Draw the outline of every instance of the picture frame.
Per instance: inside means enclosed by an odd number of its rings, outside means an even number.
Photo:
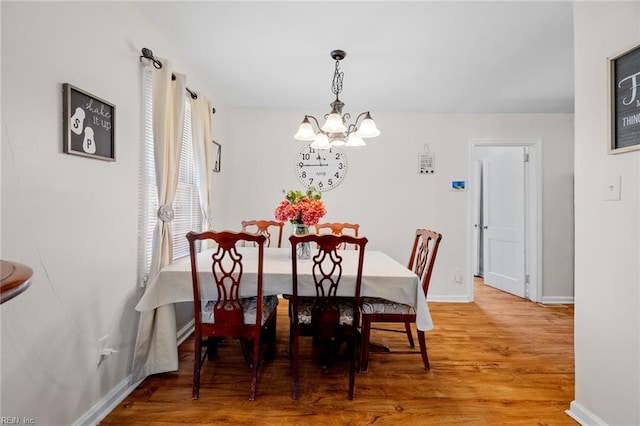
[[[213,145],[213,171],[216,172],[220,172],[221,168],[221,145],[215,141],[212,141]]]
[[[609,154],[623,153],[640,149],[640,44],[609,58],[609,111],[610,135]]]
[[[68,83],[63,83],[63,152],[69,154],[109,161],[115,161],[115,105]]]

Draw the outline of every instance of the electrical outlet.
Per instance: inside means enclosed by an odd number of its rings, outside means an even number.
[[[462,283],[462,273],[461,268],[454,268],[454,279],[456,283]]]
[[[98,339],[97,350],[97,362],[99,365],[104,355],[107,343],[107,340],[109,336],[108,334]]]

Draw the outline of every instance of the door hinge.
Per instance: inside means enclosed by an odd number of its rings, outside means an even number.
[[[529,162],[529,154],[528,147],[526,147],[524,148],[523,157],[523,161],[526,162],[524,163]]]
[[[528,298],[529,298],[530,294],[530,277],[527,273],[524,278],[525,290],[525,297]]]

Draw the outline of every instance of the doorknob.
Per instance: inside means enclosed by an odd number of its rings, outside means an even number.
[[[486,226],[483,226],[483,229],[488,229],[488,226],[484,225]]]

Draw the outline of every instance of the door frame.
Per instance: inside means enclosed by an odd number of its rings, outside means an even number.
[[[472,239],[476,237],[474,227],[474,220],[477,207],[473,202],[479,189],[473,173],[474,162],[477,158],[477,149],[487,147],[527,147],[529,156],[528,167],[525,168],[525,248],[526,252],[524,261],[525,275],[529,277],[529,283],[526,287],[526,298],[538,303],[542,298],[542,149],[541,138],[502,138],[490,139],[470,139],[469,172],[470,179],[469,186],[469,211],[468,230],[469,252],[467,269],[468,273],[467,279],[469,300],[474,300],[474,283],[473,259],[477,254]]]

